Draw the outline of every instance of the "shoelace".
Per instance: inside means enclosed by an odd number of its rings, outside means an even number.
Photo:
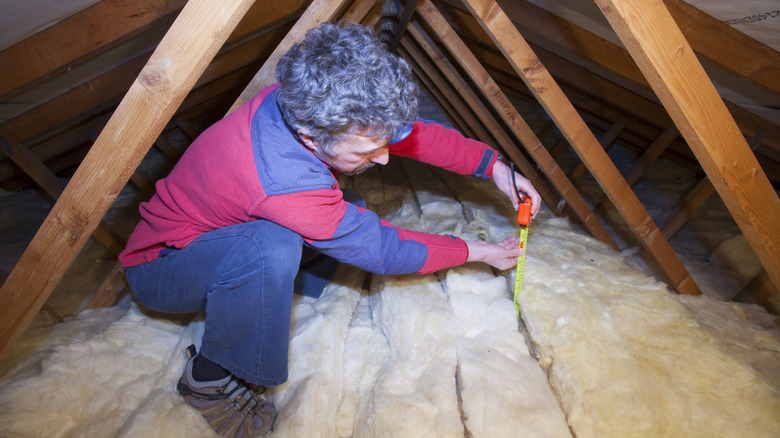
[[[260,400],[258,396],[246,386],[241,384],[234,379],[229,381],[222,393],[228,394],[228,399],[234,407],[234,409],[242,415],[253,415],[261,406]],[[245,402],[239,406],[238,398],[243,396]]]

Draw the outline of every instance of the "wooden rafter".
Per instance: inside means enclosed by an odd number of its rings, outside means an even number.
[[[500,7],[493,0],[464,0],[465,4],[511,63],[517,72],[567,138],[594,177],[626,221],[638,239],[658,263],[674,289],[684,294],[701,294],[700,290],[654,222],[608,156],[552,77]]]
[[[503,151],[515,162],[527,178],[532,181],[543,200],[550,205],[555,205],[558,199],[557,195],[540,176],[533,165],[522,155],[514,142],[463,79],[435,46],[429,36],[423,32],[418,23],[412,23],[409,27],[411,38],[401,40],[405,47],[413,51],[414,46],[411,41],[413,39],[425,54],[419,53],[415,58],[422,62],[426,58],[434,61],[428,69],[430,75],[439,75],[434,72],[433,65],[438,65],[442,76],[436,80],[439,89],[442,93],[449,92],[451,96],[447,101],[454,104],[455,112],[458,116],[469,117],[464,125],[477,130],[475,138]]]
[[[4,335],[0,340],[0,360],[5,358],[18,338],[47,299],[94,229],[186,95],[252,3],[252,0],[226,0],[216,3],[205,0],[189,0],[134,83],[58,200],[6,281],[0,289],[0,306],[5,314],[0,319],[0,330]],[[128,129],[132,129],[135,135],[126,135]],[[190,32],[195,27],[200,32]]]
[[[775,285],[780,289],[780,245],[777,240],[780,233],[780,200],[717,92],[704,71],[692,49],[676,25],[669,12],[660,0],[596,0],[598,4],[652,86],[696,156]]]
[[[283,40],[279,43],[260,69],[228,111],[228,114],[247,102],[265,87],[275,83],[275,68],[278,61],[290,48],[295,42],[303,37],[307,31],[318,24],[329,20],[335,16],[347,0],[330,1],[314,0]]]
[[[122,0],[102,0],[94,5],[0,52],[0,65],[16,67],[0,69],[0,99],[4,99],[22,89],[41,82],[80,61],[88,54],[100,53],[141,32],[154,22],[179,10],[184,6],[187,0],[173,0],[162,2],[151,0],[140,0],[129,2]],[[79,34],[79,38],[72,37]]]
[[[521,116],[474,56],[468,50],[430,0],[423,0],[418,7],[418,11],[428,25],[434,29],[439,37],[455,56],[462,66],[471,76],[473,81],[520,140],[528,153],[534,158],[548,178],[579,219],[595,237],[617,249],[617,245],[606,230],[603,225],[587,205],[584,200],[530,128],[523,120]],[[508,148],[506,153],[511,153],[512,149]]]
[[[499,2],[513,22],[535,35],[531,42],[537,39],[542,39],[573,54],[582,59],[596,64],[615,74],[643,87],[649,88],[649,84],[637,67],[630,53],[625,49],[593,34],[525,0],[516,0],[508,1],[500,0]],[[735,104],[727,102],[727,106],[745,135],[751,137],[763,130],[767,133],[766,145],[780,152],[780,127],[759,117]]]

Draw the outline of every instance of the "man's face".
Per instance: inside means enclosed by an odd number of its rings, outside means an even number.
[[[387,140],[374,138],[358,135],[344,135],[341,141],[334,145],[333,150],[333,154],[327,154],[318,146],[310,147],[316,156],[322,161],[330,167],[346,175],[350,176],[359,174],[376,164],[384,165],[388,163],[389,157],[389,150]]]

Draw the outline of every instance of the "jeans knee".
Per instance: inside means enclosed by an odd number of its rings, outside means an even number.
[[[303,239],[297,234],[281,227],[277,227],[282,229],[271,232],[252,234],[237,235],[232,246],[225,249],[232,253],[225,257],[226,264],[223,268],[223,272],[234,272],[243,271],[247,274],[263,271],[265,274],[269,274],[293,278],[296,274],[300,263],[303,243]]]

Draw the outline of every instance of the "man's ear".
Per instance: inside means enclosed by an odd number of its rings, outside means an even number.
[[[297,131],[299,137],[301,141],[308,149],[313,150],[319,150],[319,145],[309,133],[308,131],[301,129]]]

